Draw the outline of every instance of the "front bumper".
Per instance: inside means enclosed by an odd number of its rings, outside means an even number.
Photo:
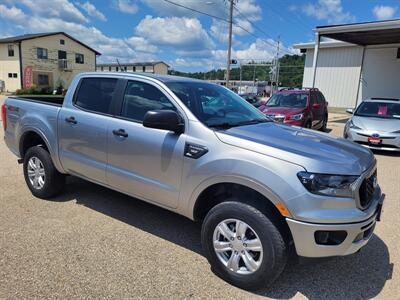
[[[395,151],[400,151],[400,134],[396,133],[392,133],[378,132],[369,130],[355,129],[349,128],[344,130],[344,137],[347,139],[374,150]],[[373,134],[378,134],[379,138],[381,142],[377,144],[373,144],[369,142],[368,138],[374,137]]]
[[[379,200],[378,208],[373,216],[361,222],[342,224],[316,224],[299,221],[287,218],[286,220],[288,224],[292,234],[297,254],[304,257],[318,257],[343,256],[355,253],[361,248],[367,244],[371,237],[375,228],[376,222],[380,220],[380,216],[385,195],[383,193]],[[343,241],[336,245],[330,245],[317,243],[316,232],[336,232],[338,231],[345,231],[347,234]]]

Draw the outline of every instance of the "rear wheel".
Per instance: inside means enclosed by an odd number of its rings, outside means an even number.
[[[47,199],[59,193],[63,187],[65,182],[65,176],[57,171],[52,161],[49,153],[43,148],[39,146],[35,146],[28,149],[24,157],[24,165],[23,163],[25,181],[33,195],[39,198]]]
[[[286,245],[279,231],[269,219],[268,217],[254,207],[240,202],[228,201],[220,204],[211,209],[204,221],[202,228],[202,242],[203,248],[214,272],[223,279],[232,284],[241,288],[252,290],[262,288],[273,282],[281,273],[286,265],[287,257]]]

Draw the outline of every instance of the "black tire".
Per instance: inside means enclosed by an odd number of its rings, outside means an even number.
[[[325,132],[327,128],[328,116],[329,115],[325,115],[323,121],[323,123],[320,129],[319,130],[323,132]]]
[[[24,157],[24,161],[23,165],[25,181],[32,194],[37,197],[43,199],[47,199],[52,197],[59,193],[63,188],[65,184],[65,176],[57,171],[53,163],[49,152],[42,147],[38,146],[35,146],[28,149]],[[28,165],[31,158],[35,157],[39,159],[43,166],[45,176],[44,185],[40,188],[35,188],[31,182],[28,176]]]
[[[248,290],[258,290],[266,287],[276,280],[285,268],[288,257],[288,253],[285,241],[279,231],[266,215],[250,205],[234,201],[228,201],[217,205],[210,210],[203,223],[201,236],[203,249],[210,264],[215,274],[224,280],[238,287]],[[257,270],[250,274],[239,274],[227,268],[219,259],[214,249],[213,242],[214,231],[218,224],[227,219],[236,219],[247,223],[257,234],[261,242],[263,250],[263,258],[260,265]]]

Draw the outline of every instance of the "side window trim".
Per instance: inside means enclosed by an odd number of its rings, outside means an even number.
[[[115,110],[115,104],[114,104],[117,100],[116,95],[117,97],[117,90],[119,86],[121,79],[114,77],[106,77],[98,76],[100,77],[95,77],[89,76],[91,77],[82,77],[79,81],[78,83],[72,99],[72,104],[74,108],[90,113],[95,114],[106,116],[114,116]],[[93,79],[91,78],[108,79],[113,79],[117,80],[116,86],[115,89],[114,94],[111,100],[111,104],[108,113],[104,113],[84,108],[76,104],[77,98],[77,96],[81,87],[82,83],[84,79]]]

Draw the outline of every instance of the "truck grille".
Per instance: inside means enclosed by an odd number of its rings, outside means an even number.
[[[376,182],[377,172],[375,169],[375,172],[370,176],[371,177],[365,178],[360,187],[359,191],[360,207],[364,209],[368,208],[373,198],[373,197],[375,190]]]

